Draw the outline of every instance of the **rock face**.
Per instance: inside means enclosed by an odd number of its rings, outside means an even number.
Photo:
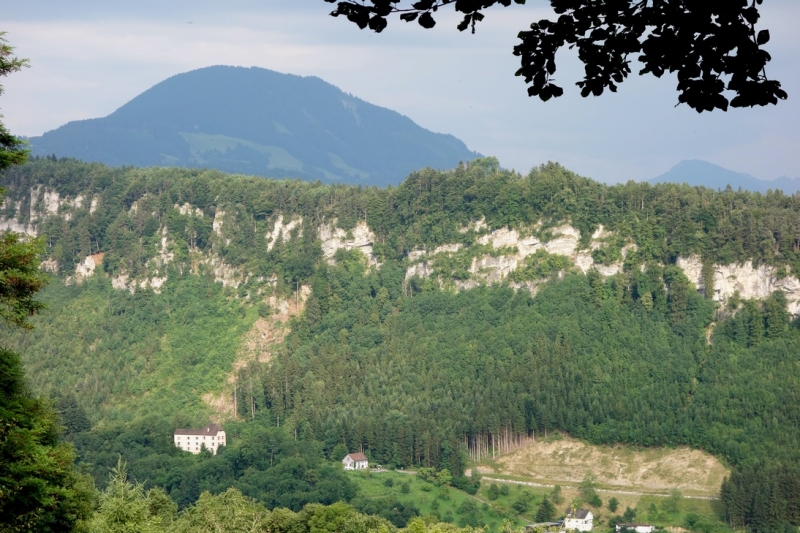
[[[39,186],[29,191],[30,209],[22,213],[23,201],[11,202],[7,197],[0,206],[0,231],[9,231],[36,237],[46,219],[59,216],[68,222],[80,209],[91,213],[99,207],[99,196],[92,196],[90,202],[85,195],[79,194],[73,198],[63,197],[56,191]],[[231,236],[236,232],[235,219],[224,208],[218,207],[214,212],[211,226],[214,242],[211,251],[201,251],[190,244],[188,252],[188,264],[176,265],[180,271],[190,271],[196,274],[206,273],[225,286],[237,288],[248,281],[250,274],[230,265],[215,251],[231,242]],[[147,262],[145,273],[134,278],[127,272],[116,272],[110,279],[115,289],[131,291],[149,289],[158,293],[167,281],[169,267],[176,261],[175,244],[183,235],[171,235],[163,224],[159,229],[160,241],[155,253]],[[321,242],[324,256],[332,264],[335,252],[340,249],[360,251],[371,266],[379,267],[372,250],[375,235],[363,220],[349,231],[338,228],[335,220],[318,226],[316,233]],[[288,244],[296,237],[302,237],[303,217],[277,214],[272,221],[272,228],[264,236],[264,245],[269,252],[279,240]],[[102,272],[103,252],[86,257],[74,267],[74,273],[64,279],[68,283],[79,283]],[[184,202],[172,206],[181,216],[203,219],[207,214],[201,209]],[[50,258],[43,260],[41,269],[58,275],[65,266]],[[147,194],[131,204],[129,213],[135,216],[147,201]]]
[[[622,271],[622,261],[606,265],[594,263],[592,251],[609,245],[615,236],[600,226],[584,248],[580,246],[580,232],[569,224],[547,229],[538,224],[531,227],[489,229],[484,219],[471,222],[459,230],[463,233],[475,232],[475,248],[466,247],[461,243],[443,244],[432,250],[414,250],[408,253],[407,281],[414,277],[427,278],[437,275],[436,261],[461,258],[468,266],[457,279],[446,283],[456,290],[467,290],[481,285],[507,282],[510,274],[525,266],[527,257],[541,252],[565,257],[573,269],[585,273],[593,269],[606,278]],[[218,251],[230,243],[236,231],[235,206],[219,206],[213,211],[212,246],[202,251],[190,245],[186,258],[185,235],[171,235],[164,224],[159,229],[160,241],[153,256],[148,259],[145,273],[133,278],[128,272],[116,272],[110,280],[116,289],[133,291],[147,289],[159,292],[168,279],[168,270],[176,267],[180,272],[207,273],[224,286],[239,287],[250,279],[251,274],[226,263]],[[28,196],[13,202],[7,197],[0,206],[0,231],[11,231],[36,237],[47,218],[58,217],[68,221],[82,210],[92,214],[102,201],[99,196],[78,194],[74,197],[65,197],[43,186],[31,188]],[[737,293],[742,299],[765,299],[778,289],[786,294],[789,311],[794,315],[800,314],[800,281],[796,275],[782,275],[772,266],[747,263],[714,266],[712,299],[723,304]],[[381,268],[373,251],[376,235],[363,220],[349,230],[342,229],[335,219],[320,224],[315,231],[326,261],[333,263],[337,250],[359,251],[371,268]],[[264,247],[271,251],[279,240],[289,246],[294,238],[303,236],[304,219],[292,214],[278,214],[271,221],[271,227],[264,236]],[[74,273],[64,280],[68,283],[80,283],[93,276],[103,274],[103,252],[87,256],[74,267]],[[698,289],[704,290],[701,259],[696,256],[678,257],[677,264]],[[181,216],[203,219],[207,214],[201,209],[185,203],[172,206]],[[70,265],[60,265],[54,258],[45,258],[41,266],[43,270],[57,274]],[[542,281],[511,282],[513,287],[535,292]],[[135,214],[147,201],[146,194],[131,205],[130,213]],[[176,243],[184,239],[182,261],[176,264]],[[636,244],[629,243],[620,250],[623,258],[636,249]]]
[[[737,292],[742,299],[765,299],[778,289],[785,293],[788,303],[788,310],[793,315],[800,314],[800,280],[794,276],[787,276],[778,278],[776,268],[766,265],[754,266],[751,260],[742,264],[714,265],[713,290],[712,299],[717,302],[724,303]],[[702,262],[698,256],[678,257],[677,264],[696,287],[704,289],[702,275]]]
[[[284,215],[279,215],[274,224],[272,232],[267,235],[267,249],[271,251],[276,242],[280,239],[287,243],[291,238],[292,231],[297,227],[302,225],[303,217],[293,217],[288,223],[284,223]]]
[[[96,269],[102,265],[103,259],[105,254],[101,252],[88,256],[80,264],[76,265],[74,276],[68,277],[66,281],[69,284],[73,282],[80,283],[94,274]],[[53,262],[49,263],[43,262],[41,266],[42,270],[53,269]]]
[[[479,245],[489,245],[495,250],[514,250],[514,252],[502,254],[486,254],[473,258],[468,271],[473,279],[454,282],[458,290],[470,289],[481,284],[491,284],[501,282],[522,265],[527,257],[541,250],[549,254],[565,256],[583,273],[595,268],[604,276],[610,276],[622,271],[622,261],[609,265],[595,265],[590,251],[604,246],[604,240],[611,236],[602,226],[594,233],[588,250],[578,250],[580,233],[577,229],[569,225],[563,225],[548,231],[552,238],[544,240],[536,234],[539,227],[529,228],[528,231],[508,228],[502,228],[482,234],[476,241]],[[422,250],[413,251],[409,255],[409,259],[413,264],[407,268],[406,279],[416,276],[421,277],[431,277],[437,257],[454,254],[462,250],[461,244],[439,246],[429,254]],[[472,223],[462,230],[483,231],[486,227],[485,221],[481,220]],[[536,283],[525,283],[516,285],[534,290]],[[624,257],[636,245],[627,245],[622,251]]]
[[[373,254],[373,247],[375,240],[375,235],[370,229],[365,222],[360,221],[352,231],[348,232],[340,228],[336,227],[336,219],[329,224],[323,224],[318,227],[318,236],[322,244],[323,255],[328,262],[333,262],[333,255],[340,249],[349,250],[357,250],[366,256],[371,266],[378,266],[377,260]]]

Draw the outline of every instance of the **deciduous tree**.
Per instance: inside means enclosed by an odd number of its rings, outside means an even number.
[[[563,95],[563,88],[554,83],[557,52],[565,47],[576,48],[585,69],[584,78],[577,83],[582,96],[600,95],[607,89],[614,92],[631,72],[631,62],[634,57],[641,63],[640,74],[651,74],[659,78],[668,72],[677,74],[678,101],[700,112],[731,107],[749,107],[773,104],[787,97],[779,81],[767,78],[764,68],[772,57],[761,47],[771,40],[768,29],[756,30],[762,0],[735,0],[710,2],[706,0],[549,0],[557,19],[541,19],[517,35],[520,40],[512,52],[521,59],[517,74],[529,85],[528,94],[544,101]],[[511,0],[324,0],[337,5],[332,16],[343,16],[361,28],[381,32],[387,27],[390,17],[394,15],[407,22],[416,22],[425,29],[433,28],[438,10],[451,7],[463,16],[457,29],[475,31],[477,23],[484,19],[484,11],[495,6],[511,6]],[[525,0],[512,0],[516,4],[526,4]]]

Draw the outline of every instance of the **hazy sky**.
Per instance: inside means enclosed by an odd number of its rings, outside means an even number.
[[[610,182],[646,179],[656,176],[683,159],[702,159],[764,179],[800,174],[800,34],[796,30],[800,7],[796,0],[764,0],[760,28],[769,28],[773,39],[766,48],[774,57],[767,74],[781,81],[790,98],[773,107],[698,114],[686,106],[677,106],[676,78],[629,77],[617,93],[582,99],[573,84],[580,79],[581,65],[567,53],[561,53],[557,81],[566,91],[565,97],[546,103],[527,97],[524,81],[514,76],[518,63],[512,52],[518,31],[526,29],[531,21],[550,16],[547,1],[529,0],[529,5],[490,9],[475,35],[456,31],[457,18],[441,16],[433,31],[397,21],[381,34],[362,31],[348,21],[327,16],[333,6],[321,0],[248,0],[225,2],[201,0],[94,0],[80,1],[29,0],[4,5],[1,27],[20,56],[30,58],[32,68],[1,80],[7,92],[0,98],[0,108],[7,126],[17,135],[36,136],[72,120],[105,116],[153,85],[174,74],[214,64],[256,66],[299,75],[315,75],[366,101],[396,110],[426,128],[460,137],[470,149],[498,157],[504,166],[522,171],[552,159],[583,175]]]

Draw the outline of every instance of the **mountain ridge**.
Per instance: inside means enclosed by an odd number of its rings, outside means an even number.
[[[41,136],[29,138],[33,155],[57,155],[104,163],[113,166],[186,166],[277,178],[294,177],[304,179],[367,185],[397,184],[410,172],[420,167],[450,168],[479,156],[452,135],[435,133],[418,126],[408,117],[357,98],[314,76],[304,77],[253,67],[211,66],[172,76],[138,95],[106,117],[70,122]]]
[[[770,190],[780,190],[786,194],[793,194],[800,191],[800,178],[780,177],[774,180],[761,180],[749,174],[737,172],[703,160],[692,159],[681,161],[666,172],[647,181],[651,183],[672,183],[681,184],[685,183],[692,186],[702,186],[714,189],[724,189],[729,185],[735,190],[740,188],[749,191],[765,193]]]

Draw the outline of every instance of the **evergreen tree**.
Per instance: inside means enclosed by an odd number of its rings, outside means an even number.
[[[33,396],[27,388],[18,354],[0,346],[0,530],[12,532],[33,531],[70,531],[90,513],[92,489],[90,480],[76,471],[73,464],[75,457],[72,446],[60,442],[58,417],[49,404]],[[45,306],[34,298],[35,294],[44,284],[46,278],[38,271],[39,258],[42,252],[42,241],[24,239],[12,233],[3,232],[0,236],[0,329],[9,326],[27,329],[31,327],[28,319]],[[11,165],[21,163],[27,155],[23,145],[0,124],[0,171]],[[26,66],[26,61],[12,56],[13,51],[0,32],[0,77]],[[0,188],[0,199],[4,191]]]
[[[554,505],[550,501],[546,496],[542,501],[538,507],[536,512],[535,519],[538,522],[547,522],[552,521],[556,514],[556,509]]]

